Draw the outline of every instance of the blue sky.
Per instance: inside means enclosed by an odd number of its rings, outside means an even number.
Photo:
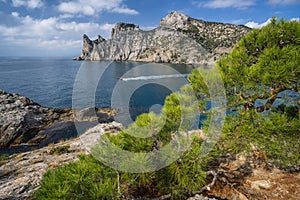
[[[266,24],[270,18],[274,16],[290,20],[295,19],[299,20],[300,0],[190,0],[76,0],[72,1],[66,0],[0,0],[0,56],[78,56],[81,52],[81,43],[82,35],[86,34],[93,39],[99,34],[106,38],[109,38],[111,30],[115,23],[120,22],[125,22],[138,24],[143,29],[151,29],[157,26],[162,18],[166,16],[170,11],[176,10],[195,18],[211,21],[246,25],[252,27],[260,27]]]

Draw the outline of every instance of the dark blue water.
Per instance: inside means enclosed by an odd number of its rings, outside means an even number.
[[[72,98],[74,87],[74,82],[80,84],[80,95],[76,95],[76,102],[81,101],[89,101],[90,96],[95,96],[94,102],[89,102],[83,103],[80,107],[86,107],[91,106],[102,107],[135,108],[141,112],[147,112],[154,105],[162,105],[166,96],[171,93],[179,89],[186,81],[186,74],[191,73],[192,67],[184,65],[154,64],[135,62],[94,62],[74,61],[68,58],[10,58],[2,57],[0,60],[0,89],[12,93],[17,93],[29,98],[43,106],[50,107],[60,107],[58,108],[72,107]],[[113,90],[121,100],[125,94],[130,94],[130,100],[128,105],[124,105],[128,102],[116,102],[112,103]],[[140,112],[130,110],[131,115],[136,115]],[[96,90],[91,89],[94,87],[89,85],[96,85]],[[121,90],[118,85],[122,86]]]
[[[51,107],[71,107],[72,90],[74,79],[81,63],[66,59],[33,58],[0,58],[0,89],[4,90],[10,93],[18,93],[29,98],[38,103],[44,106]]]

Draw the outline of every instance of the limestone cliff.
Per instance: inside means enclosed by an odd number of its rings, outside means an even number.
[[[213,63],[220,55],[229,53],[234,44],[251,30],[244,26],[211,22],[207,22],[202,20],[194,19],[179,12],[173,11],[160,21],[160,25],[153,30],[147,31],[141,30],[138,25],[122,23],[116,24],[112,31],[111,38],[106,40],[99,35],[97,40],[92,41],[85,34],[83,37],[83,47],[81,56],[76,59],[89,60],[138,61],[154,62],[177,63],[184,63],[188,64],[197,63]]]

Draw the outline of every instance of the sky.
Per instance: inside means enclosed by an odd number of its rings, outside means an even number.
[[[271,17],[283,18],[287,20],[299,20],[300,16],[300,0],[72,0],[0,0],[0,56],[38,56],[71,57],[80,55],[82,46],[82,35],[86,34],[92,39],[96,39],[99,34],[107,39],[110,37],[111,30],[115,23],[121,22],[132,23],[139,25],[141,29],[148,30],[152,29],[159,25],[161,19],[172,11],[179,11],[191,17],[208,21],[229,23],[248,26],[252,28],[259,28],[267,24]]]

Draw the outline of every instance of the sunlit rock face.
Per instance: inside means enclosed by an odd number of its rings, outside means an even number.
[[[160,21],[160,25],[155,29],[148,31],[141,30],[138,25],[123,23],[118,23],[112,30],[111,38],[106,40],[100,36],[95,40],[90,40],[88,36],[84,35],[82,53],[77,59],[80,60],[90,60],[97,61],[101,60],[122,61],[137,61],[152,62],[194,64],[213,64],[221,55],[228,54],[235,43],[248,33],[250,29],[244,26],[240,26],[228,24],[209,22],[192,18],[179,12],[173,11]]]

